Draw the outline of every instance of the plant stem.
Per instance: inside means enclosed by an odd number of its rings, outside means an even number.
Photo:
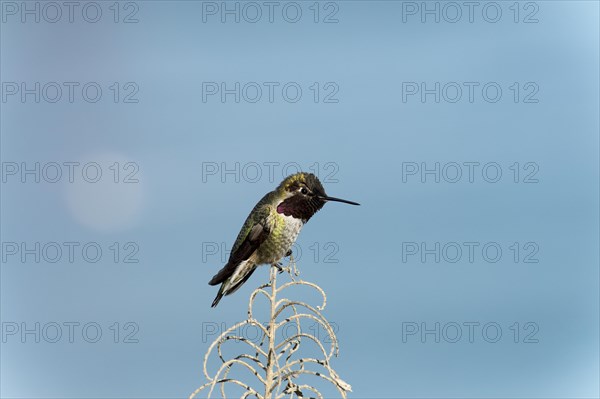
[[[265,392],[264,399],[271,399],[272,395],[272,391],[275,385],[273,380],[274,376],[274,370],[277,361],[275,353],[276,325],[275,315],[276,309],[276,295],[277,291],[276,282],[277,271],[275,267],[271,267],[270,272],[271,291],[270,300],[271,309],[270,312],[270,318],[268,330],[268,344],[269,344],[266,374],[265,385]]]

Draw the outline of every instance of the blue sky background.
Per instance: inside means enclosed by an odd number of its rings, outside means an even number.
[[[272,24],[265,14],[255,23],[203,14],[204,3],[192,1],[121,3],[117,24],[111,2],[99,2],[103,14],[97,23],[85,22],[78,7],[70,24],[65,13],[56,23],[36,22],[2,2],[1,47],[1,151],[3,177],[1,197],[1,316],[3,336],[0,360],[1,396],[19,398],[80,397],[183,397],[202,384],[201,362],[207,347],[206,326],[230,326],[245,317],[249,292],[268,278],[267,268],[260,269],[238,293],[209,308],[217,289],[206,283],[223,264],[222,253],[206,254],[213,243],[230,247],[253,204],[279,183],[289,162],[319,173],[329,194],[361,202],[360,208],[330,203],[309,222],[298,239],[302,277],[323,286],[330,298],[324,314],[336,325],[342,351],[332,366],[354,389],[353,397],[592,398],[599,393],[598,130],[599,11],[597,1],[518,3],[518,23],[513,2],[496,2],[502,13],[496,24],[485,20],[494,18],[494,6],[481,1],[469,23],[467,8],[455,24],[420,13],[405,14],[423,2],[349,1],[319,4],[319,23],[314,23],[314,2],[301,2],[302,17],[296,24],[287,22],[277,7]],[[103,172],[101,182],[88,184],[77,172],[72,184],[64,172],[57,184],[9,173],[11,167],[25,165],[71,162],[97,162]],[[273,103],[265,92],[258,102],[202,95],[204,83],[278,82]],[[65,253],[55,263],[9,254],[11,243],[79,242],[72,264]],[[79,82],[73,100],[45,101],[8,93],[23,82],[33,88],[35,82]],[[411,82],[441,88],[449,82],[477,82],[472,103],[465,92],[457,102],[446,101],[454,92],[440,92],[440,98],[402,95]],[[455,162],[462,165],[462,178],[454,184],[430,175],[402,175],[409,164],[434,168],[436,161],[449,174]],[[31,328],[62,324],[63,337],[55,343],[7,332],[15,326]],[[412,242],[432,248],[440,242],[440,260],[406,253]],[[85,342],[79,328],[93,321],[104,333],[97,343]],[[104,250],[96,264],[82,258],[80,247],[92,241]],[[80,87],[96,81],[103,95],[95,104],[84,101]],[[295,103],[284,100],[280,89],[290,81],[302,88],[302,97]],[[492,162],[503,171],[499,182],[489,183],[481,176],[482,165]],[[480,249],[487,243],[497,243],[503,254],[496,263],[485,260]],[[503,90],[498,102],[487,102],[480,89],[491,81]],[[490,344],[480,329],[488,323],[498,323],[503,336]],[[440,323],[440,343],[433,334],[402,335],[410,325],[434,329]],[[441,253],[445,243],[459,243],[464,252],[456,263],[446,261],[454,252]],[[135,343],[124,343],[127,322],[136,323]],[[449,329],[455,323],[462,326],[462,338],[452,344]],[[464,162],[479,162],[471,184]],[[80,323],[71,344],[65,322]],[[479,243],[470,263],[464,242]],[[137,88],[136,103],[123,103],[123,96]],[[467,339],[469,322],[478,323],[472,343]],[[123,263],[124,256],[137,248],[136,263]],[[525,256],[536,248],[537,263],[524,263]],[[220,175],[223,167],[233,169],[239,163],[239,173]],[[119,183],[113,182],[115,161],[119,163]],[[119,323],[119,344],[114,342],[114,322]],[[220,168],[216,175],[202,173],[215,164]],[[275,162],[272,180],[264,163]],[[338,23],[322,23],[331,11]],[[334,104],[323,101],[335,87]],[[114,100],[114,83],[119,82],[119,102]],[[319,99],[314,102],[314,82],[319,82]],[[122,182],[130,171],[138,183]],[[138,23],[122,23],[131,12]],[[262,165],[260,177],[254,178],[254,165]],[[514,242],[519,243],[518,263],[514,259]],[[514,163],[521,172],[514,183]],[[121,249],[114,260],[114,241]]]

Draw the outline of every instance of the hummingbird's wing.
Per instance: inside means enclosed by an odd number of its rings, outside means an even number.
[[[267,195],[257,205],[246,220],[238,236],[234,245],[229,259],[227,263],[209,282],[210,285],[216,285],[222,283],[226,280],[233,274],[240,263],[248,259],[266,239],[270,233],[268,219],[271,209],[265,202]]]

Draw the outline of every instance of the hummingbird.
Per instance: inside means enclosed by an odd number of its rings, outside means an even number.
[[[286,177],[276,189],[266,194],[253,208],[242,227],[234,244],[227,263],[209,282],[211,286],[222,284],[211,306],[215,307],[224,295],[230,295],[240,288],[250,277],[259,265],[266,264],[276,265],[283,257],[291,255],[291,248],[304,224],[329,201],[340,202],[355,205],[361,205],[355,202],[328,196],[317,176],[311,173],[300,172]]]

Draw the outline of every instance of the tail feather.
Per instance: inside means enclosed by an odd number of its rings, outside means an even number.
[[[213,286],[225,282],[235,271],[236,267],[228,262],[219,272],[212,277],[208,284]]]
[[[238,290],[250,277],[256,269],[256,265],[254,265],[247,273],[242,279],[242,280],[238,282],[234,285],[230,287],[224,295],[228,295],[232,294]]]
[[[223,296],[222,290],[222,286],[217,295],[213,301],[211,305],[213,308],[217,306]]]
[[[241,269],[240,270],[236,270],[231,277],[227,278],[222,284],[215,298],[212,303],[211,307],[216,307],[220,301],[223,296],[229,295],[237,291],[250,277],[256,269],[257,265],[252,265],[248,268],[244,268],[245,264],[243,263],[237,266]],[[239,272],[246,273],[240,279]],[[216,279],[216,275],[211,282]]]

